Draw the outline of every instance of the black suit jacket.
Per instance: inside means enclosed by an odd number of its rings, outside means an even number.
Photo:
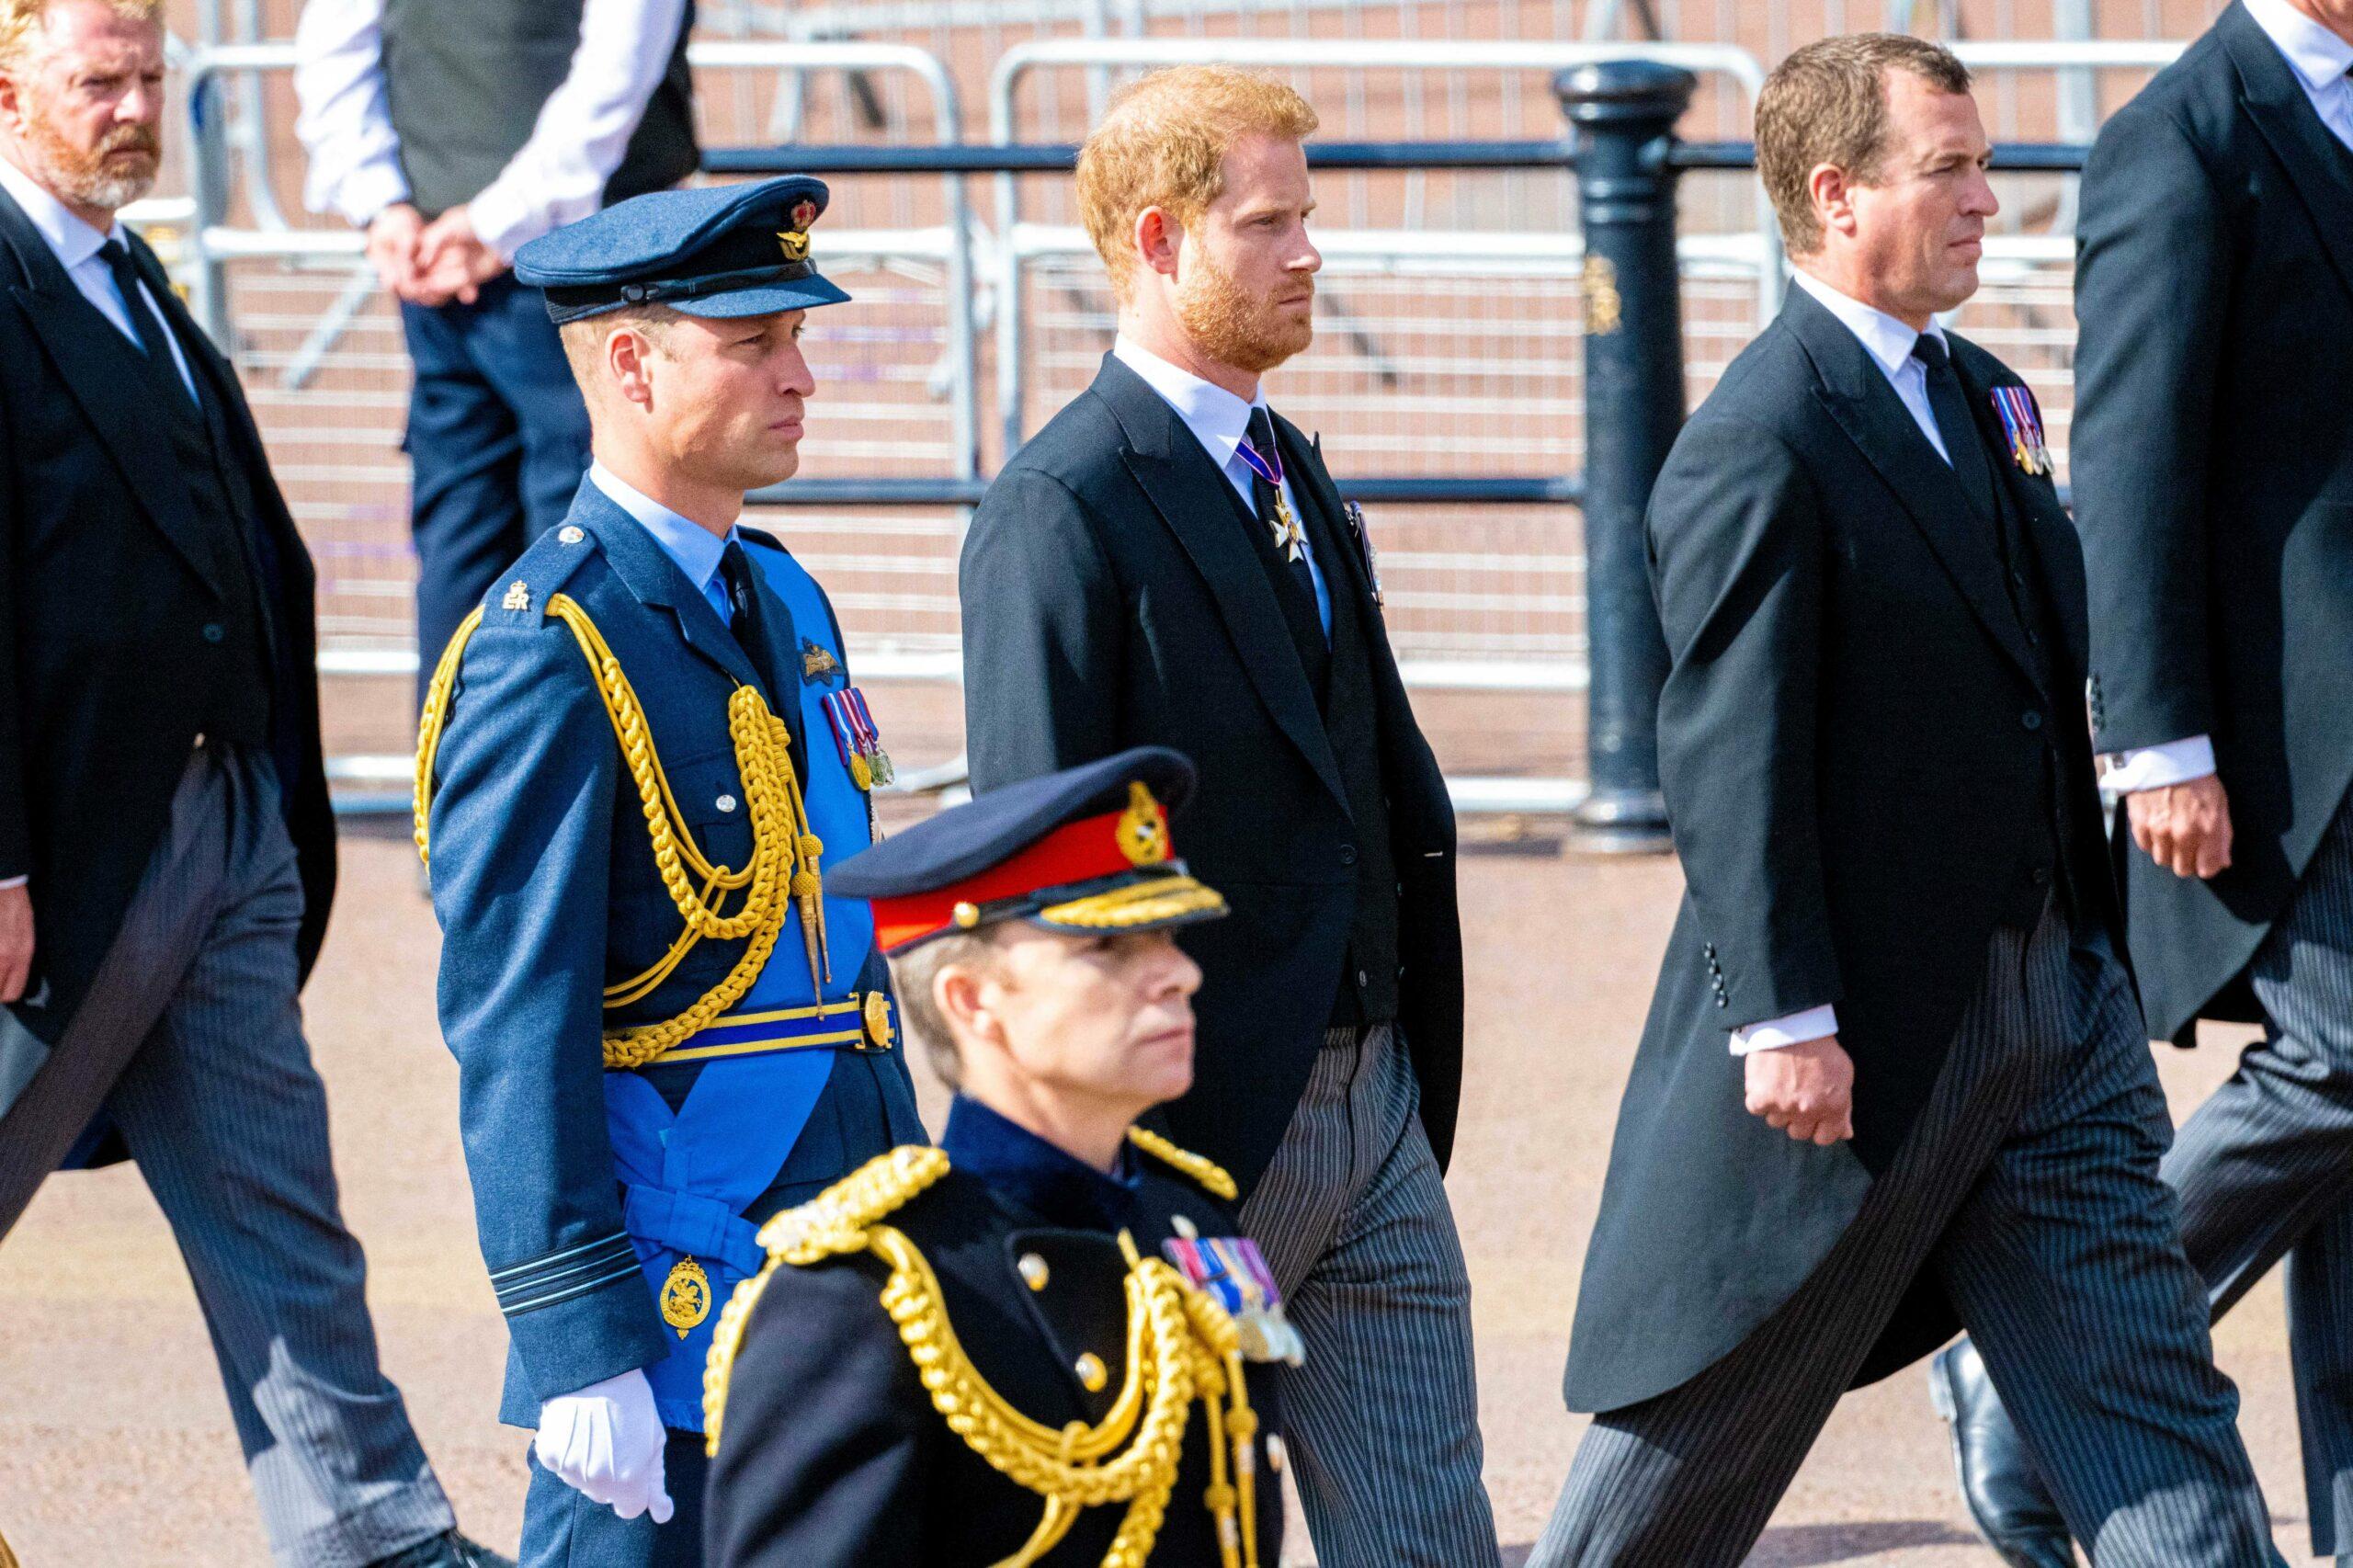
[[[1172,827],[1180,855],[1230,902],[1232,915],[1184,933],[1206,977],[1196,1002],[1200,1043],[1193,1091],[1165,1112],[1177,1142],[1217,1159],[1248,1191],[1271,1159],[1304,1085],[1340,984],[1357,886],[1355,831],[1324,721],[1271,586],[1237,519],[1229,485],[1177,415],[1142,379],[1108,355],[1095,383],[1031,438],[992,485],[970,528],[961,564],[968,747],[973,788],[983,790],[1147,744],[1176,747],[1199,767],[1199,790]],[[1346,553],[1320,563],[1333,593],[1351,595],[1368,636],[1399,888],[1400,1024],[1420,1081],[1423,1124],[1442,1165],[1450,1149],[1461,1070],[1462,984],[1452,811],[1441,774],[1411,711],[1361,562]],[[1328,539],[1354,538],[1317,449],[1278,416],[1287,472],[1302,506],[1323,509]]]
[[[2251,1017],[2252,998],[2232,984],[2281,911],[2353,779],[2353,401],[2341,347],[2353,343],[2353,153],[2327,131],[2281,54],[2240,5],[2233,5],[2208,33],[2107,122],[2086,167],[2078,227],[2076,407],[2071,441],[2075,510],[2085,545],[2092,622],[2091,699],[2098,748],[2112,751],[2211,734],[2234,824],[2234,866],[2210,881],[2178,878],[2134,848],[2120,812],[2117,847],[2126,883],[2132,940],[2153,1033],[2187,1039],[2197,1014]]]
[[[2114,920],[2080,690],[2086,635],[2079,548],[2048,477],[2029,477],[2013,463],[1992,414],[1989,389],[2018,380],[1984,350],[1952,336],[1950,353],[2063,630],[2047,698],[2004,585],[1996,539],[1853,333],[1801,289],[1739,358],[1674,444],[1647,519],[1654,587],[1672,659],[1659,722],[1661,778],[1688,885],[1624,1101],[1577,1309],[1565,1388],[1574,1408],[1613,1409],[1677,1386],[1732,1349],[1795,1290],[1839,1237],[1924,1103],[1984,965],[1990,935],[2049,852],[2045,747],[2054,748],[2078,848],[2068,872],[2095,926]],[[1798,1143],[1744,1108],[1744,1065],[1728,1051],[1728,1031],[1833,1003],[1856,1073],[1855,1141],[1829,1148]],[[1881,1375],[1950,1333],[1949,1311],[1926,1289],[1903,1311],[1865,1376]]]
[[[142,405],[135,347],[84,298],[22,210],[0,191],[0,877],[28,873],[37,930],[32,983],[15,1015],[35,1036],[56,1042],[85,994],[163,828],[213,681],[232,676],[224,653],[200,635],[227,602],[199,563],[210,556],[190,535],[199,523],[160,415]],[[133,259],[171,321],[204,396],[221,406],[277,560],[278,582],[266,585],[278,650],[273,708],[284,812],[300,855],[306,901],[300,947],[304,974],[316,952],[332,897],[335,847],[318,734],[313,568],[271,474],[234,372],[182,308],[151,251],[133,237]]]

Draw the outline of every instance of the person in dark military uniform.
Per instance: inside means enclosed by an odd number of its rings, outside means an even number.
[[[706,1560],[725,1568],[1069,1568],[1103,1563],[1175,1568],[1276,1568],[1281,1554],[1280,1451],[1257,1362],[1299,1356],[1263,1258],[1239,1232],[1227,1173],[1133,1124],[1191,1082],[1197,967],[1168,933],[1224,913],[1224,901],[1176,860],[1165,813],[1191,793],[1193,767],[1176,751],[1143,747],[983,794],[856,857],[833,874],[835,892],[870,895],[909,1027],[960,1088],[939,1148],[898,1148],[761,1232],[770,1261],[726,1308],[708,1369],[707,1426],[714,1453],[705,1512]]]
[[[703,1364],[720,1303],[764,1262],[756,1227],[884,1151],[922,1136],[867,903],[835,895],[829,864],[872,840],[869,790],[888,770],[825,595],[775,540],[737,524],[745,491],[791,475],[813,379],[798,342],[806,311],[847,299],[810,264],[808,231],[827,200],[821,182],[790,179],[642,196],[522,247],[517,275],[544,290],[595,420],[597,459],[567,517],[504,574],[439,659],[420,736],[418,833],[441,926],[440,1021],[461,1068],[460,1111],[483,1254],[512,1340],[501,1419],[536,1431],[520,1555],[524,1563],[628,1568],[699,1562]]]

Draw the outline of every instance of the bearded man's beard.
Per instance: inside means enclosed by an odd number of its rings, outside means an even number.
[[[1255,375],[1269,371],[1308,347],[1313,336],[1312,315],[1293,317],[1278,309],[1270,301],[1249,293],[1202,248],[1196,248],[1197,267],[1176,295],[1176,312],[1190,341],[1211,359]],[[1313,278],[1301,278],[1301,286],[1312,291]]]
[[[152,127],[128,124],[112,129],[96,151],[80,148],[64,140],[36,108],[24,120],[26,142],[39,166],[35,171],[51,188],[66,200],[110,213],[147,195],[157,180],[160,164],[160,138]],[[138,153],[137,158],[113,155],[124,152]]]

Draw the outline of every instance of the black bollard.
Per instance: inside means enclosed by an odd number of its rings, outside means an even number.
[[[1584,241],[1586,411],[1585,525],[1590,794],[1575,812],[1574,848],[1603,853],[1662,852],[1671,848],[1658,772],[1655,716],[1668,660],[1648,580],[1643,518],[1654,484],[1685,415],[1674,170],[1664,156],[1698,83],[1687,70],[1630,59],[1575,67],[1559,74],[1553,85],[1572,130]]]

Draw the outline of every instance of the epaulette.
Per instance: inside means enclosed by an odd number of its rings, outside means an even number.
[[[756,1238],[768,1256],[760,1272],[738,1283],[715,1326],[703,1373],[706,1452],[717,1455],[732,1366],[746,1324],[771,1276],[781,1262],[800,1267],[868,1249],[868,1228],[904,1207],[949,1172],[949,1155],[929,1145],[903,1145],[873,1158],[806,1203],[778,1213],[762,1227]]]
[[[756,1239],[772,1258],[799,1266],[865,1249],[867,1227],[896,1211],[949,1173],[949,1155],[934,1146],[911,1144],[898,1147],[870,1160],[808,1202],[776,1215],[762,1227]]]
[[[495,580],[483,601],[484,624],[535,627],[545,619],[550,602],[586,560],[599,551],[596,537],[576,524],[567,523],[541,534],[507,570]]]
[[[1211,1160],[1180,1148],[1163,1136],[1139,1126],[1130,1128],[1128,1137],[1134,1146],[1186,1176],[1213,1196],[1229,1203],[1238,1199],[1238,1186],[1229,1173]]]

